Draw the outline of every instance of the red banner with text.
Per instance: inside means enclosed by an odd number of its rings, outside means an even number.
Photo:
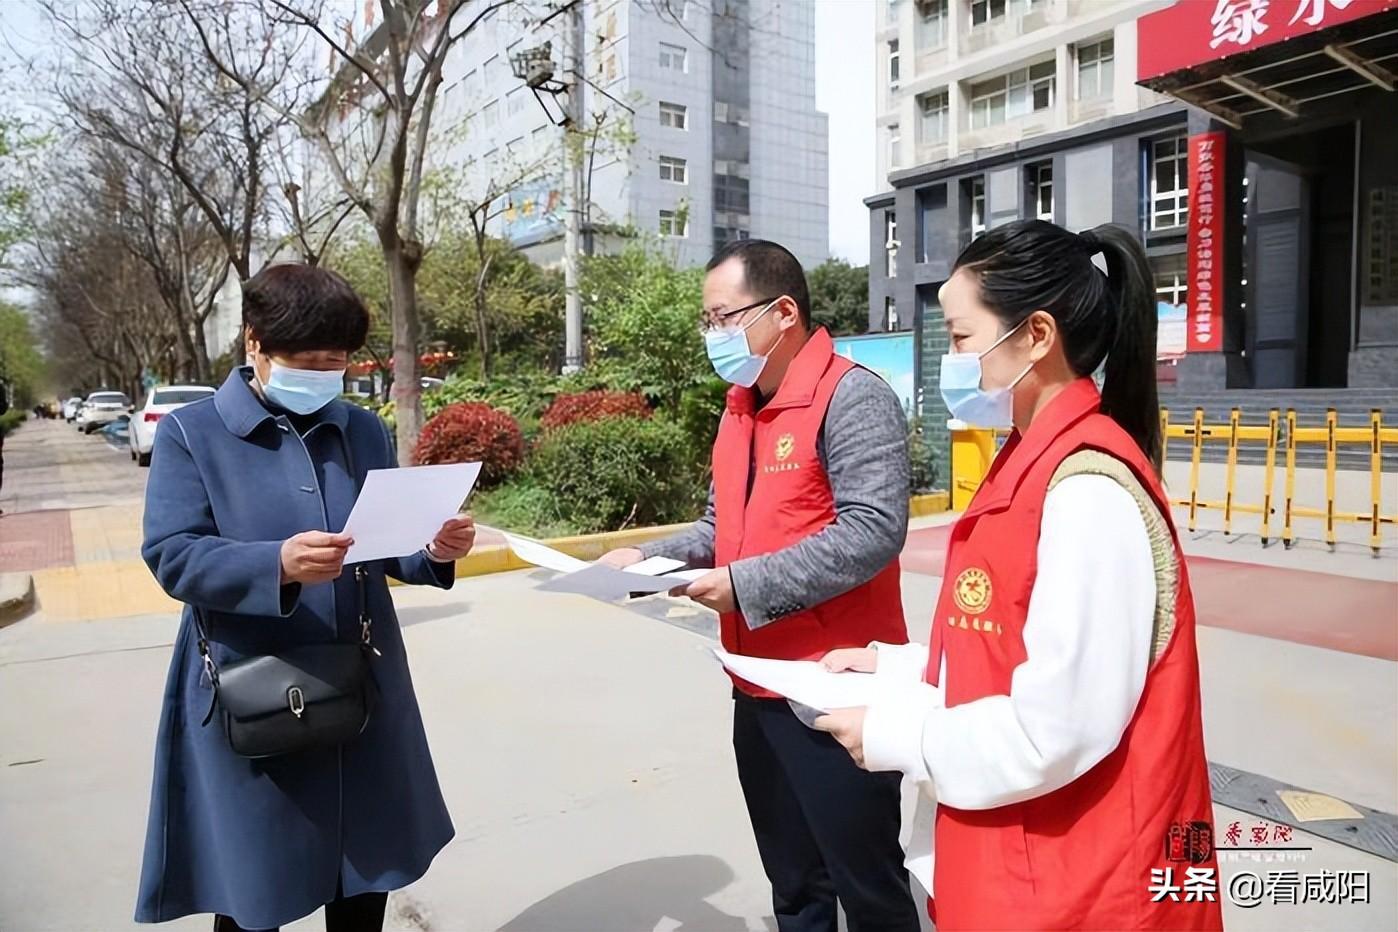
[[[1210,132],[1191,136],[1189,140],[1189,213],[1187,247],[1188,277],[1188,350],[1196,352],[1217,352],[1222,350],[1224,294],[1224,217],[1226,201],[1226,178],[1225,167],[1226,133]]]

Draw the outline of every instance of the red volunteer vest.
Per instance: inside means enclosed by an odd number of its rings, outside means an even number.
[[[1117,749],[1083,776],[1052,794],[981,812],[938,806],[935,833],[934,903],[928,905],[939,929],[1221,929],[1221,886],[1212,845],[1212,807],[1202,731],[1193,603],[1183,556],[1175,536],[1179,575],[1173,634],[1149,670],[1136,712]],[[1034,580],[1041,513],[1053,474],[1067,456],[1085,448],[1097,449],[1125,463],[1149,493],[1175,535],[1167,499],[1153,469],[1129,435],[1099,410],[1100,395],[1090,378],[1073,383],[1046,407],[1024,436],[1012,435],[952,535],[932,633],[927,680],[935,684],[945,654],[947,706],[1010,693],[1012,671],[1027,658],[1022,633]],[[1171,871],[1172,883],[1183,888],[1191,870],[1212,870],[1213,902],[1186,902],[1186,892],[1152,903],[1152,869]],[[1191,841],[1200,844],[1191,861]]]
[[[731,388],[713,451],[716,523],[716,565],[720,567],[790,547],[830,525],[836,518],[834,495],[817,453],[817,442],[835,387],[854,364],[835,354],[832,338],[819,328],[796,356],[774,397],[757,411],[755,389]],[[897,558],[865,584],[819,605],[798,607],[802,609],[751,631],[739,612],[724,613],[719,621],[724,649],[740,655],[790,660],[813,660],[836,648],[865,646],[872,640],[904,644],[907,639],[902,605],[899,564]],[[779,697],[734,676],[738,689],[759,698]]]

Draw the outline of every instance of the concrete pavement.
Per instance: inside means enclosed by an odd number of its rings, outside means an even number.
[[[771,928],[768,895],[733,770],[726,680],[706,652],[715,619],[687,603],[660,598],[620,607],[534,591],[537,575],[527,572],[461,580],[454,592],[395,589],[420,701],[458,835],[424,879],[391,899],[390,929],[616,932],[635,929],[758,930]],[[127,929],[139,867],[157,712],[177,620],[173,613],[147,612],[126,617],[49,615],[49,602],[37,615],[0,631],[0,836],[5,838],[0,930]],[[1185,536],[1188,553],[1217,563],[1219,584],[1200,586],[1200,646],[1207,750],[1211,761],[1389,813],[1398,812],[1398,739],[1391,722],[1398,700],[1398,664],[1377,652],[1325,639],[1347,623],[1327,603],[1381,622],[1395,607],[1392,559],[1373,560],[1362,551],[1285,550],[1204,532]],[[1398,929],[1398,864],[1314,834],[1325,824],[1295,821],[1294,852],[1274,852],[1276,828],[1239,804],[1215,806],[1219,840],[1237,822],[1244,850],[1225,853],[1224,883],[1241,871],[1369,871],[1370,904],[1226,907],[1229,929]],[[905,560],[904,595],[911,636],[925,641],[948,516],[917,521]],[[106,556],[133,546],[128,506],[66,512],[74,559]],[[1303,568],[1318,597],[1303,603],[1278,583]],[[1278,629],[1253,630],[1231,616],[1275,616]],[[1370,585],[1357,605],[1342,602],[1357,580]],[[173,924],[175,928],[206,929],[202,916]],[[120,457],[88,468],[126,469]],[[314,917],[291,928],[321,929]],[[1269,844],[1248,841],[1260,827]],[[8,545],[9,515],[0,531]]]

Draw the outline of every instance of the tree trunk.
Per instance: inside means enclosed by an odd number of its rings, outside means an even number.
[[[417,370],[420,327],[416,302],[415,281],[418,263],[413,261],[413,255],[400,241],[384,245],[384,255],[389,281],[389,292],[393,341],[393,385],[392,396],[394,400],[399,465],[412,465],[413,452],[423,423],[420,394],[420,383]]]
[[[479,270],[475,286],[474,300],[478,346],[481,359],[482,380],[488,382],[492,373],[492,360],[487,312],[486,285],[489,269],[490,259],[486,254],[483,242],[478,239],[477,248]]]
[[[193,348],[194,380],[197,384],[210,384],[215,375],[211,372],[211,363],[204,323],[200,321],[194,324],[193,331]]]

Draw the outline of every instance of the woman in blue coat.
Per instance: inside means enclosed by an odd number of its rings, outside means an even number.
[[[363,733],[342,745],[256,760],[235,755],[217,719],[203,726],[213,695],[200,658],[193,610],[202,613],[216,666],[305,644],[359,640],[358,586],[342,564],[351,540],[332,531],[343,527],[367,470],[396,466],[392,440],[380,418],[339,399],[349,355],[363,346],[370,319],[361,301],[342,277],[323,269],[283,264],[266,269],[244,286],[243,315],[250,366],[234,370],[213,398],[166,415],[157,432],[145,507],[143,556],[166,593],[185,604],[160,716],[149,819],[136,920],[156,923],[195,913],[214,913],[218,932],[275,928],[326,906],[327,930],[380,930],[388,892],[416,881],[454,834],[431,759],[386,579],[450,588],[456,559],[470,551],[476,531],[469,517],[454,518],[415,556],[369,563],[365,597],[377,656],[370,661],[380,698]]]

